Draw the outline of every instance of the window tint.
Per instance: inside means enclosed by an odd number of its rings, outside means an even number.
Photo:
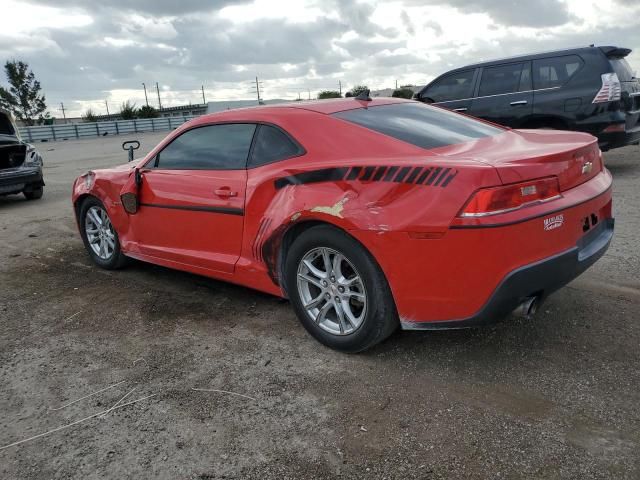
[[[165,169],[208,169],[212,170],[227,169],[242,169],[246,167],[247,157],[256,125],[252,124],[220,124],[195,128],[184,133],[175,139],[156,156],[156,168]]]
[[[479,92],[478,96],[486,96],[517,92],[519,89],[524,63],[503,65],[493,67],[485,67],[482,72]]]
[[[336,113],[334,116],[423,148],[432,148],[461,143],[480,138],[500,134],[503,130],[473,119],[439,108],[417,103],[405,103],[350,110]]]
[[[248,164],[251,167],[258,166],[299,155],[301,151],[297,145],[283,132],[277,128],[266,125],[259,125],[251,157]]]
[[[436,102],[440,102],[452,100],[470,98],[472,93],[474,70],[468,70],[448,75],[442,78],[428,88],[425,92],[421,94],[421,98],[429,98]]]
[[[535,89],[550,88],[560,86],[567,82],[582,66],[584,62],[578,55],[567,55],[569,56],[554,57],[543,59],[533,61],[533,80]]]
[[[620,81],[632,81],[636,75],[625,58],[611,58],[610,62],[612,66]]]

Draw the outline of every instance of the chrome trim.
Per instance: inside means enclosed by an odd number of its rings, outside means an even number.
[[[468,108],[466,107],[461,107],[463,108],[459,108],[453,109],[453,111],[460,112],[464,112],[468,110]]]
[[[528,103],[529,102],[525,100],[521,100],[519,101],[515,101],[510,103],[511,106],[527,105]]]
[[[517,92],[513,92],[483,96],[465,98],[439,102],[432,102],[435,104],[439,104],[450,103],[454,102],[471,100],[485,98],[498,97],[496,96],[514,95],[528,93],[532,93],[560,89],[562,86],[555,86],[557,87],[552,87],[541,89],[537,89]]]

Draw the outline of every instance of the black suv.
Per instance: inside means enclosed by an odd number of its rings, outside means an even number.
[[[583,131],[598,137],[601,149],[605,150],[640,142],[640,84],[625,58],[632,50],[611,46],[579,48],[527,55],[471,65],[445,73],[424,87],[416,96],[417,100],[435,104],[513,128],[548,128]]]

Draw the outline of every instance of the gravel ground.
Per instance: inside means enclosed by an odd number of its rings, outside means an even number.
[[[126,395],[120,404],[155,395],[45,436],[0,450],[0,478],[157,478],[162,479],[283,478],[505,478],[640,479],[640,250],[638,246],[640,227],[640,148],[630,147],[605,154],[615,179],[616,237],[607,255],[579,279],[549,298],[537,317],[530,321],[513,319],[493,327],[476,330],[439,332],[399,332],[375,349],[360,355],[343,355],[323,347],[306,334],[287,303],[247,289],[138,262],[119,272],[105,272],[91,265],[77,233],[69,200],[72,179],[87,169],[118,164],[126,158],[118,138],[40,144],[45,160],[45,198],[30,203],[17,196],[0,198],[0,446],[23,440],[109,409]],[[163,135],[139,135],[148,151]],[[67,403],[116,384],[111,388],[60,409]]]

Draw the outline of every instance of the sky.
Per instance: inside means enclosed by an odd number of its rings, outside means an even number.
[[[61,117],[60,102],[64,103],[68,116],[78,116],[89,107],[99,114],[106,113],[105,100],[113,114],[125,99],[144,106],[143,82],[147,85],[150,105],[157,106],[155,82],[159,87],[163,106],[202,102],[202,85],[208,101],[256,98],[252,81],[258,75],[264,99],[314,98],[320,90],[337,90],[341,81],[343,93],[356,84],[366,84],[373,90],[408,84],[422,85],[447,70],[470,63],[519,54],[592,44],[620,46],[635,49],[628,59],[633,68],[640,71],[640,0],[409,0],[387,1],[329,0],[51,0],[0,0],[3,21],[0,31],[0,63],[13,59],[27,61],[42,85],[52,116]]]

